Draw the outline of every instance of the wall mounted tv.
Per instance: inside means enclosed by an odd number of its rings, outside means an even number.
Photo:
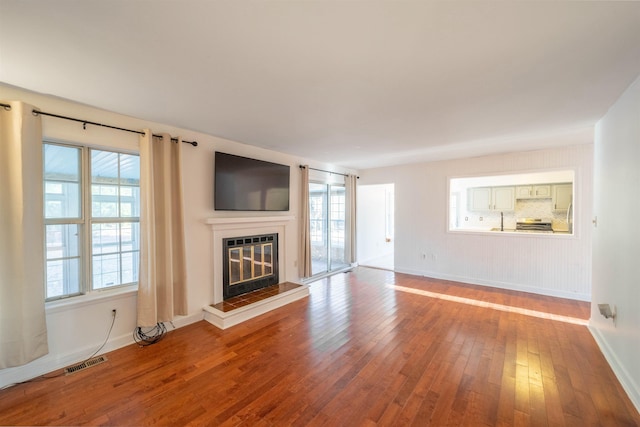
[[[214,204],[215,210],[235,211],[289,211],[290,166],[218,152],[215,152],[214,187]]]

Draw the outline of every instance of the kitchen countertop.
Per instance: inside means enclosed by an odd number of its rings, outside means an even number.
[[[492,228],[487,231],[498,232],[520,233],[537,234],[571,234],[566,230],[555,230],[554,229],[552,233],[549,232],[532,230],[522,231],[510,228],[505,228],[502,230],[499,228]]]

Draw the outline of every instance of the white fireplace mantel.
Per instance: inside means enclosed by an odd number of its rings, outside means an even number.
[[[206,224],[211,226],[212,238],[214,305],[223,301],[222,255],[223,247],[223,239],[245,236],[278,233],[278,261],[280,282],[287,281],[288,276],[287,265],[296,264],[287,258],[297,256],[296,250],[287,250],[287,238],[296,235],[288,229],[294,224],[295,216],[291,215],[277,215],[272,216],[230,217],[212,217],[205,220]],[[220,312],[211,306],[204,307],[204,319],[222,329],[232,326],[279,307],[283,305],[309,295],[308,285],[302,285],[301,287],[260,302],[228,312]],[[289,245],[296,246],[292,241]]]
[[[296,256],[296,251],[287,251],[287,243],[288,230],[296,216],[290,215],[272,216],[230,217],[214,217],[208,218],[204,221],[210,225],[212,230],[213,278],[214,304],[223,301],[222,266],[222,239],[261,234],[278,233],[278,264],[280,280],[285,282],[289,276],[287,270],[288,256]]]
[[[213,217],[206,219],[206,223],[213,226],[237,225],[240,226],[248,224],[270,224],[282,222],[283,223],[288,223],[294,220],[296,216],[289,215],[285,216],[266,216],[244,217]]]

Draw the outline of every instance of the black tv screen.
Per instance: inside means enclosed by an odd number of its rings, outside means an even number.
[[[218,152],[215,152],[214,201],[215,210],[248,211],[289,211],[289,203],[290,166]]]

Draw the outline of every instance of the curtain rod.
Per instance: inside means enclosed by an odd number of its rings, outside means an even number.
[[[83,123],[83,129],[86,129],[87,124],[123,131],[134,133],[141,135],[145,135],[145,132],[105,124],[66,116],[50,113],[42,111],[32,110],[32,114],[35,116],[41,115],[73,121]],[[181,142],[189,144],[195,147],[198,146],[197,141],[188,141],[184,140]],[[7,110],[11,110],[11,106],[8,104],[0,103],[0,106]],[[176,138],[171,138],[171,140],[176,142],[179,140]],[[161,137],[161,135],[152,134],[156,137]]]
[[[300,170],[301,169],[308,168],[308,169],[326,173],[340,175],[345,177],[350,176],[349,174],[345,174],[336,172],[329,171],[321,169],[314,168],[307,166],[303,165],[299,165]],[[359,176],[356,176],[356,179],[359,179]]]

